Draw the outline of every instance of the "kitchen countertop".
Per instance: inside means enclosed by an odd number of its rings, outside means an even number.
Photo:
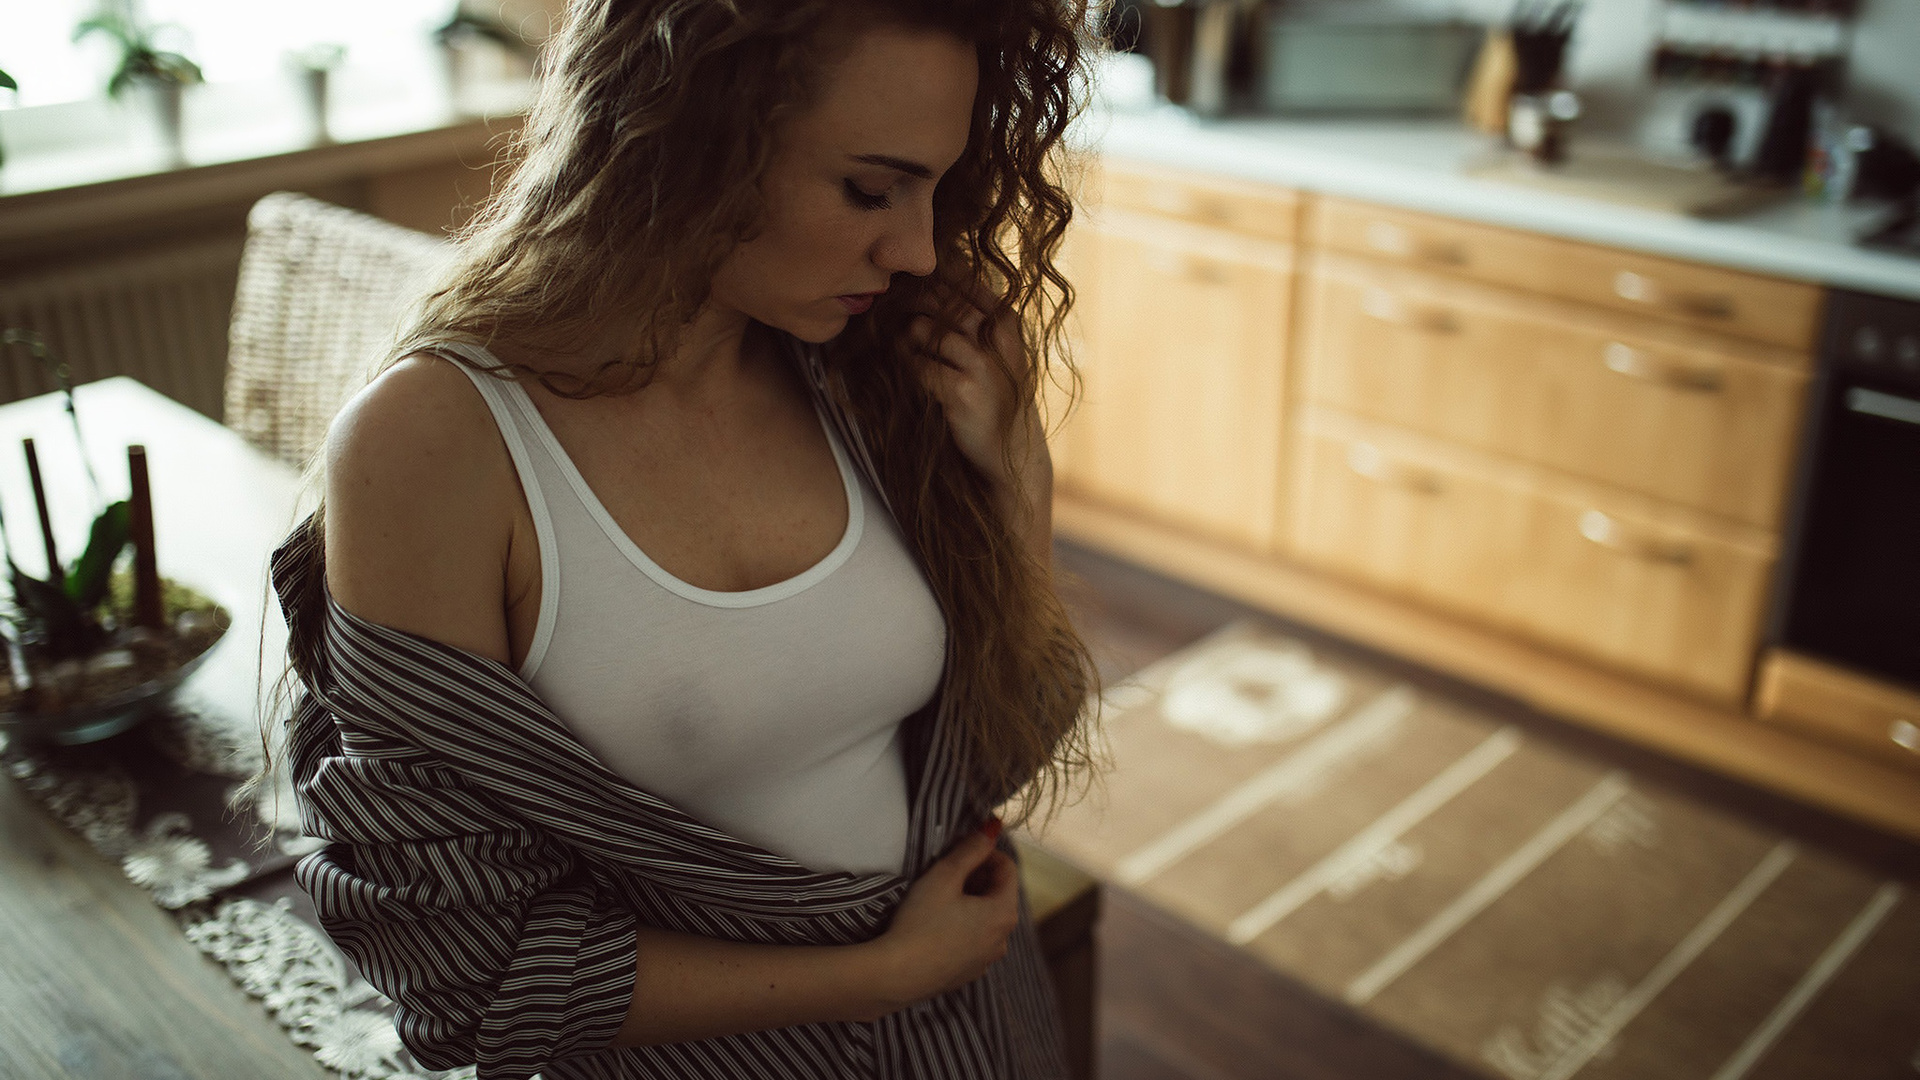
[[[1077,141],[1116,157],[1241,178],[1863,292],[1920,300],[1920,258],[1862,248],[1852,238],[1887,216],[1885,206],[1831,206],[1803,199],[1786,199],[1738,217],[1711,221],[1468,175],[1465,167],[1489,154],[1490,140],[1451,121],[1281,119],[1261,117],[1202,120],[1179,108],[1162,106],[1139,111],[1095,110],[1082,118]]]

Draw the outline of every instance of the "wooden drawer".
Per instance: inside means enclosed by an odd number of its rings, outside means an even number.
[[[1105,160],[1100,185],[1106,207],[1173,218],[1190,223],[1225,229],[1268,240],[1290,241],[1298,234],[1301,196],[1291,189],[1222,177],[1208,176],[1109,159]]]
[[[1762,662],[1755,698],[1755,713],[1763,718],[1795,726],[1855,750],[1863,751],[1890,763],[1920,772],[1920,693],[1864,676],[1831,664],[1785,650],[1770,650]]]
[[[1321,409],[1307,409],[1295,464],[1292,512],[1294,551],[1302,559],[1631,671],[1673,683],[1724,703],[1745,697],[1774,550],[1766,535],[1588,484],[1583,484]]]
[[[1332,198],[1318,198],[1310,234],[1319,246],[1412,266],[1783,346],[1801,353],[1811,350],[1816,337],[1823,292],[1817,286],[1533,234]]]
[[[1515,545],[1525,536],[1529,508],[1522,490],[1391,447],[1359,424],[1343,423],[1337,415],[1312,409],[1304,413],[1305,428],[1296,446],[1290,503],[1294,554],[1304,560],[1388,587],[1391,591],[1498,624],[1509,622],[1504,613],[1516,606],[1517,596],[1504,595],[1517,584],[1510,571],[1525,553]]]
[[[1095,222],[1077,224],[1075,258],[1091,262],[1098,287],[1080,316],[1078,359],[1083,381],[1083,400],[1055,441],[1063,449],[1060,485],[1110,504],[1128,507],[1250,550],[1269,551],[1274,541],[1280,478],[1285,356],[1293,276],[1292,250],[1286,246],[1112,209]]]
[[[1800,425],[1807,376],[1783,350],[1756,345],[1732,346],[1721,338],[1578,309],[1571,305],[1324,253],[1314,260],[1303,356],[1307,400],[1487,450],[1510,455],[1771,529],[1780,519]]]

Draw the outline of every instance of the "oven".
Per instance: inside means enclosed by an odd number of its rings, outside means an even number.
[[[1911,688],[1920,689],[1920,303],[1836,290],[1830,294],[1793,516],[1789,526],[1772,632],[1778,645]]]

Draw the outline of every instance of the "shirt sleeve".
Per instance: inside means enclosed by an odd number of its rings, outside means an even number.
[[[606,1048],[627,1014],[636,973],[636,918],[571,849],[503,811],[451,770],[428,763],[336,753],[295,762],[295,778],[307,831],[330,844],[301,862],[296,877],[313,899],[325,930],[371,984],[397,1004],[396,1026],[403,1043],[422,1065],[436,1070],[476,1064],[482,1080],[526,1078],[557,1059]]]

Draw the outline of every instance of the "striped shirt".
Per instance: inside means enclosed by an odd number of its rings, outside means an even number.
[[[626,1017],[634,983],[637,925],[760,944],[842,945],[871,939],[883,931],[911,881],[905,875],[822,873],[728,835],[617,776],[588,751],[512,670],[488,658],[358,618],[330,600],[318,521],[309,518],[273,556],[273,573],[304,691],[289,722],[289,755],[305,831],[329,843],[296,868],[327,932],[374,986],[396,1002],[398,1034],[419,1063],[438,1070],[477,1063],[480,1078],[613,1078],[898,1078],[902,1080],[1057,1080],[1066,1076],[1057,1013],[1025,902],[1006,956],[975,982],[873,1021],[817,1023],[669,1045],[611,1049],[608,1044]],[[910,807],[906,866],[922,871],[986,813],[967,792],[959,725],[942,694],[904,724]],[[816,353],[804,351],[798,361],[857,465],[879,486],[858,434],[832,399]]]

